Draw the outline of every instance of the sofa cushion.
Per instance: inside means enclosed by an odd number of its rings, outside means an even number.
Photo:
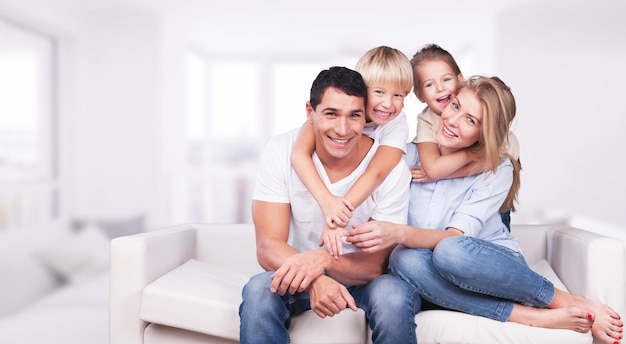
[[[581,333],[569,330],[538,328],[511,322],[500,322],[482,317],[469,315],[464,313],[444,310],[429,310],[421,312],[416,315],[417,332],[419,344],[456,344],[460,343],[473,344],[502,344],[509,343],[522,344],[553,343],[588,344],[592,342],[591,332]]]
[[[239,338],[239,320],[238,309],[241,302],[241,291],[248,279],[246,276],[223,268],[193,259],[188,261],[159,278],[144,288],[142,296],[140,315],[141,320],[236,340]]]
[[[164,275],[143,289],[140,316],[142,320],[153,323],[239,341],[239,324],[240,324],[238,311],[241,300],[241,290],[248,280],[247,276],[207,263],[192,259]],[[357,312],[345,311],[331,318],[322,319],[310,311],[293,318],[290,330],[291,343],[309,343],[314,336],[317,343],[364,343],[367,331],[364,312],[360,308]]]

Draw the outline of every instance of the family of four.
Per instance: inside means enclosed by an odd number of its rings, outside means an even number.
[[[365,310],[374,343],[417,343],[415,314],[427,306],[453,310],[498,320],[549,328],[560,328],[583,332],[589,331],[604,344],[621,343],[623,322],[612,308],[560,290],[528,267],[517,241],[508,230],[508,212],[513,210],[519,184],[520,165],[515,137],[508,131],[516,111],[514,98],[508,86],[496,77],[476,76],[464,79],[451,56],[437,45],[427,45],[410,60],[398,50],[380,46],[365,53],[354,70],[336,66],[320,72],[311,87],[310,98],[306,104],[307,122],[300,128],[269,139],[260,157],[252,206],[257,246],[257,261],[267,271],[252,277],[244,288],[240,314],[240,342],[245,343],[289,343],[290,317],[312,309],[320,318],[359,308]],[[408,128],[402,111],[404,97],[412,90],[427,106],[420,118],[416,139],[407,145]]]

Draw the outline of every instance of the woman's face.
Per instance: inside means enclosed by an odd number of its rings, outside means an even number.
[[[441,115],[441,120],[437,136],[437,140],[441,148],[442,154],[447,154],[470,146],[479,141],[481,134],[483,115],[483,105],[473,90],[465,87],[458,92],[456,97],[445,107]]]

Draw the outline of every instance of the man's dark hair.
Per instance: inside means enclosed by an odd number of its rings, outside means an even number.
[[[323,94],[327,88],[332,87],[342,91],[348,95],[353,96],[362,97],[364,100],[364,105],[367,104],[367,87],[360,73],[349,68],[337,66],[333,66],[326,70],[321,71],[313,82],[310,93],[310,103],[312,108],[315,109],[321,102]]]

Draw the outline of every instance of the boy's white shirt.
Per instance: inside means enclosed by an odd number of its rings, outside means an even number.
[[[409,133],[408,124],[404,112],[400,112],[398,116],[387,123],[383,125],[377,125],[371,122],[366,124],[363,130],[363,134],[373,138],[382,146],[382,145],[394,147],[400,149],[406,154],[406,145]]]

